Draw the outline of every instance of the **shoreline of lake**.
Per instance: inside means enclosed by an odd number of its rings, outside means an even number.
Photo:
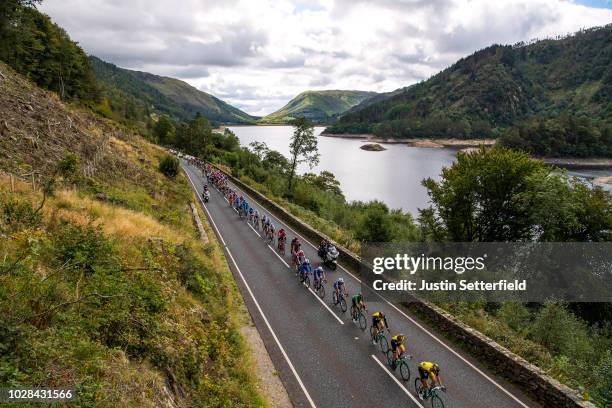
[[[495,139],[466,139],[444,138],[437,139],[431,138],[408,138],[404,139],[392,138],[381,138],[371,134],[337,134],[321,133],[320,136],[336,138],[357,139],[362,139],[370,143],[393,144],[404,144],[411,147],[440,148],[448,147],[457,148],[461,148],[476,147],[482,145],[487,146],[491,146],[495,143]]]
[[[341,138],[357,140],[362,140],[369,143],[392,144],[403,144],[410,147],[433,148],[456,148],[464,151],[468,151],[483,145],[487,147],[494,145],[496,139],[466,139],[444,138],[437,139],[429,138],[411,138],[407,139],[387,138],[379,138],[372,134],[337,134],[321,133],[320,136],[336,138]],[[612,168],[612,159],[606,158],[581,158],[569,157],[565,158],[545,157],[533,157],[539,160],[541,160],[546,164],[568,169],[607,170]]]

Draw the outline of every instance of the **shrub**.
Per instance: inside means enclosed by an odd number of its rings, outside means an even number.
[[[162,173],[168,177],[173,178],[178,174],[180,166],[178,159],[171,155],[167,155],[160,161],[159,169]]]
[[[594,392],[594,400],[598,403],[605,407],[612,406],[612,352],[608,351],[605,357],[601,361],[595,371],[596,373],[596,377],[600,379],[600,382]]]
[[[563,355],[571,357],[579,356],[583,357],[591,354],[593,350],[590,341],[588,330],[584,322],[579,319],[574,315],[562,304],[554,302],[547,302],[539,312],[535,319],[531,328],[531,337],[557,355]]]
[[[58,173],[66,180],[70,180],[74,178],[77,173],[79,165],[80,159],[76,154],[70,152],[65,155],[63,159],[58,162],[57,167]]]

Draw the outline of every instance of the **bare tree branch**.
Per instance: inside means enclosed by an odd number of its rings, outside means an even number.
[[[54,306],[40,313],[23,318],[17,323],[22,323],[28,320],[34,319],[40,317],[50,314],[59,309],[79,303],[84,301],[92,297],[96,297],[100,299],[108,299],[120,297],[124,297],[124,295],[102,295],[94,292],[89,294],[88,294],[79,298],[75,300],[62,303]]]

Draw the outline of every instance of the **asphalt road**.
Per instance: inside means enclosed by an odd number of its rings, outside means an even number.
[[[211,201],[205,205],[206,212],[224,248],[228,262],[251,314],[294,405],[301,407],[430,407],[431,401],[419,401],[414,389],[414,379],[417,375],[417,366],[420,361],[433,361],[441,365],[441,378],[448,391],[442,394],[445,407],[538,407],[515,387],[493,374],[479,363],[426,327],[416,318],[381,298],[367,300],[368,314],[381,310],[386,314],[393,335],[400,332],[406,334],[407,352],[414,357],[409,363],[412,377],[406,383],[386,365],[386,359],[370,339],[368,328],[364,332],[352,322],[349,312],[343,313],[331,304],[332,282],[339,277],[343,277],[350,295],[360,292],[360,283],[356,277],[340,266],[335,272],[327,271],[326,295],[323,300],[301,285],[289,267],[290,257],[289,253],[283,257],[265,243],[256,231],[237,215],[220,193],[211,187]],[[183,167],[199,197],[205,179],[199,169],[182,160]],[[300,237],[302,248],[315,267],[319,260],[314,246]],[[277,229],[282,225],[288,233],[288,242],[298,234],[272,216]],[[248,202],[262,213],[264,209],[248,196]]]

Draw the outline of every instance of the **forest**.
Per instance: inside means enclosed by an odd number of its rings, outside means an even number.
[[[612,111],[612,25],[580,31],[568,37],[507,45],[493,45],[464,58],[427,80],[406,88],[402,91],[381,101],[354,108],[325,131],[329,133],[372,133],[383,138],[496,138],[505,135],[506,145],[523,148],[538,155],[565,156],[595,156],[610,157],[610,119]],[[536,146],[531,143],[522,143],[516,135],[517,131],[525,137],[535,122],[545,122],[551,127],[563,128],[563,134],[549,135],[540,138]],[[575,126],[570,123],[580,123],[580,130]],[[581,146],[570,146],[574,141]]]

